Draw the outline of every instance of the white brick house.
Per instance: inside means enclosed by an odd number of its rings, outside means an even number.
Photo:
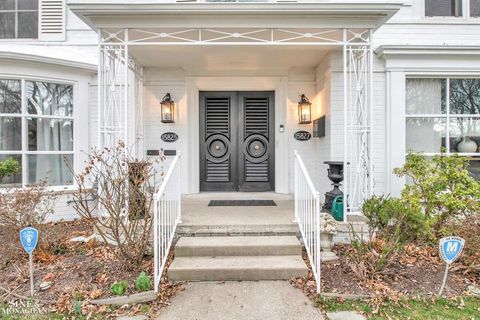
[[[443,146],[450,153],[459,153],[471,159],[471,173],[480,176],[480,0],[374,0],[352,1],[333,0],[263,1],[79,0],[3,0],[0,7],[0,159],[12,155],[22,162],[22,173],[3,183],[7,186],[33,183],[48,175],[53,188],[67,191],[58,204],[56,218],[71,218],[72,210],[67,205],[68,191],[75,187],[62,161],[66,154],[79,170],[90,147],[110,145],[115,139],[127,140],[140,156],[161,149],[182,151],[183,192],[187,194],[216,189],[215,183],[229,190],[266,190],[288,194],[294,191],[293,153],[296,149],[302,156],[318,190],[323,193],[331,188],[323,162],[329,160],[348,161],[346,193],[352,198],[352,212],[357,209],[363,198],[373,193],[397,194],[405,182],[391,175],[394,167],[402,166],[407,150],[422,152],[429,156],[440,153]],[[294,137],[296,131],[313,131],[313,124],[299,124],[298,102],[302,93],[311,100],[311,120],[326,116],[326,136],[298,142]],[[256,107],[268,100],[274,108],[266,110],[263,130],[270,132],[267,140],[247,140],[249,102]],[[175,122],[162,123],[160,103],[168,92],[175,102]],[[228,141],[205,141],[219,117],[227,121]],[[250,156],[261,158],[265,152],[269,155],[256,166],[240,158],[246,153],[251,145]],[[230,162],[212,161],[206,155],[210,145],[221,159],[227,151]],[[206,112],[211,108],[227,108],[228,119]],[[175,132],[179,139],[174,142],[162,142],[161,134]],[[247,175],[256,173],[262,178],[249,185]],[[112,63],[120,72],[109,79]],[[120,117],[109,124],[108,117],[116,112]],[[112,100],[116,100],[114,111],[108,106]],[[248,111],[233,115],[237,108]],[[126,56],[131,68],[122,64]],[[353,55],[357,47],[362,57]],[[113,53],[118,61],[109,60]]]

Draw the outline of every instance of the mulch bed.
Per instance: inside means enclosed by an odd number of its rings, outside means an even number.
[[[402,255],[392,257],[392,264],[380,275],[374,279],[362,279],[355,274],[349,264],[349,260],[346,253],[349,247],[348,245],[335,245],[333,250],[340,259],[336,261],[325,262],[321,263],[321,285],[323,293],[335,293],[345,295],[368,295],[374,297],[382,296],[392,298],[403,296],[415,296],[432,297],[437,295],[442,281],[445,265],[438,256],[438,254],[434,248],[409,246]],[[474,273],[466,274],[457,270],[454,265],[451,269],[443,295],[447,297],[453,297],[465,294],[469,285],[480,285],[480,276]],[[292,285],[303,290],[306,295],[313,299],[316,295],[316,289],[313,274],[309,271],[308,276],[291,279]],[[304,251],[304,259],[310,269],[308,258]]]
[[[115,248],[93,241],[87,243],[69,242],[71,238],[82,236],[89,237],[93,232],[93,226],[81,221],[63,222],[48,225],[48,232],[55,235],[55,244],[49,244],[48,250],[36,250],[34,257],[34,267],[35,299],[52,302],[48,305],[50,310],[67,313],[72,311],[74,301],[82,301],[82,309],[86,314],[107,311],[107,306],[97,307],[89,304],[89,300],[111,297],[110,287],[115,281],[126,280],[129,285],[126,294],[136,293],[134,286],[135,280],[142,271],[150,275],[153,284],[153,258],[148,256],[133,270],[127,269],[115,258],[114,253]],[[0,286],[18,295],[27,297],[30,293],[30,287],[27,255],[19,245],[17,253],[14,258],[12,253],[3,252],[0,246]],[[156,301],[149,304],[149,312],[154,312],[169,303],[170,298],[183,288],[182,283],[170,284],[165,274],[162,279],[160,293]],[[139,305],[112,311],[110,315],[124,314],[132,315],[141,311]],[[54,283],[48,290],[40,291],[38,286],[44,281],[50,281]],[[0,300],[14,297],[1,290],[0,295]],[[0,237],[8,232],[0,228]],[[166,271],[173,258],[173,252],[167,264]]]

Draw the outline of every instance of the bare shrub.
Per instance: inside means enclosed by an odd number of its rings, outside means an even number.
[[[152,161],[137,159],[129,155],[128,150],[121,141],[115,148],[107,148],[100,150],[93,150],[88,157],[88,162],[84,170],[78,174],[73,173],[79,189],[74,195],[74,208],[80,216],[92,223],[96,232],[105,243],[116,245],[115,255],[127,267],[133,267],[138,266],[146,252],[151,236],[153,220],[151,213],[154,191],[154,169]],[[98,190],[92,202],[91,185],[92,180],[98,184]]]
[[[445,228],[448,233],[459,236],[465,239],[465,247],[460,259],[462,266],[457,268],[462,269],[467,273],[470,272],[476,272],[480,277],[480,212],[479,212],[465,220],[454,223],[452,223]]]
[[[48,232],[45,225],[48,215],[52,214],[56,197],[55,193],[48,191],[46,181],[42,181],[41,183],[24,188],[12,189],[5,189],[0,192],[0,226],[2,229],[2,234],[7,237],[10,241],[4,241],[3,253],[8,256],[16,257],[21,251],[21,247],[18,234],[20,230],[28,226],[36,227],[42,236],[40,237],[38,247],[41,248],[45,246],[48,237],[44,235]]]

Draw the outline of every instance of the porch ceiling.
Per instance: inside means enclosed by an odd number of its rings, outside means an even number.
[[[287,70],[291,68],[297,68],[314,67],[318,65],[330,51],[340,49],[336,47],[323,46],[319,47],[311,46],[287,46],[283,47],[273,46],[191,46],[174,45],[170,46],[131,46],[128,53],[141,65],[145,67],[152,67],[169,68],[173,67],[188,70],[222,71],[237,70],[251,71],[262,70]]]
[[[275,1],[227,3],[218,2],[171,0],[70,0],[66,1],[72,11],[93,28],[139,28],[162,27],[177,28],[247,27],[264,28],[287,28],[291,27],[306,28],[369,28],[376,29],[397,12],[403,5],[404,0],[306,0],[279,2]]]

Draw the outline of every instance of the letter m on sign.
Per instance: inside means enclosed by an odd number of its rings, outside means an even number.
[[[447,247],[446,252],[449,253],[454,253],[458,251],[458,247],[459,243],[457,242],[447,242]]]

